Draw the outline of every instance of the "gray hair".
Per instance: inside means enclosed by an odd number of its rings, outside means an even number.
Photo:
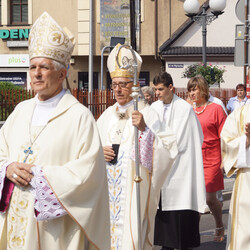
[[[153,98],[154,96],[154,92],[153,88],[148,86],[145,86],[141,88],[141,89],[144,95],[144,93],[150,94],[149,95]]]
[[[66,69],[66,67],[61,63],[57,61],[53,60],[52,61],[52,62],[54,66],[54,67],[57,71],[64,68]]]

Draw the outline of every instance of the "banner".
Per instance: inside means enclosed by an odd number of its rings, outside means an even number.
[[[0,54],[0,67],[29,67],[29,55],[27,54]]]
[[[0,82],[11,82],[15,85],[16,85],[23,87],[27,87],[27,73],[25,72],[0,72]]]
[[[110,41],[111,37],[124,37],[125,39],[125,44],[130,44],[130,1],[128,0],[100,0],[100,33],[101,49],[106,46],[110,46]]]

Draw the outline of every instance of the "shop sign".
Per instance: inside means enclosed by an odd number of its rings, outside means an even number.
[[[0,67],[29,67],[29,55],[27,54],[4,54],[0,55]]]
[[[11,48],[12,47],[28,47],[28,40],[15,40],[13,41],[7,41],[7,47]]]
[[[184,64],[168,64],[168,68],[184,68]]]
[[[30,29],[9,29],[11,30],[5,29],[1,29],[0,32],[0,38],[3,39],[10,39],[8,38],[15,39],[21,39],[25,38],[28,39]]]
[[[0,72],[0,82],[11,82],[16,85],[24,87],[28,86],[27,85],[27,73],[25,72]]]

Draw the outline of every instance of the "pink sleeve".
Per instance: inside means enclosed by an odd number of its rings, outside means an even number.
[[[8,208],[11,197],[15,184],[9,180],[6,176],[7,167],[12,163],[10,162],[5,162],[0,170],[0,212],[6,212],[6,211]]]
[[[32,169],[34,177],[32,179],[30,183],[32,187],[32,191],[31,191],[34,196],[35,200],[34,208],[35,212],[35,217],[38,221],[49,220],[53,219],[58,218],[67,214],[65,210],[61,205],[53,192],[44,176],[42,168],[40,166],[36,166],[32,168]]]
[[[140,130],[139,137],[139,155],[140,163],[141,163],[143,167],[147,168],[150,172],[152,171],[152,167],[153,151],[153,145],[155,137],[153,132],[148,128],[146,128],[146,130],[142,132]],[[132,159],[135,160],[135,154],[134,147],[133,145],[132,155]]]

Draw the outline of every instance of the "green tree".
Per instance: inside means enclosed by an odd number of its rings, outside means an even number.
[[[20,102],[24,100],[29,99],[32,97],[32,93],[23,88],[19,86],[14,85],[12,82],[0,82],[0,121],[6,120],[9,115],[14,109],[16,105]]]

